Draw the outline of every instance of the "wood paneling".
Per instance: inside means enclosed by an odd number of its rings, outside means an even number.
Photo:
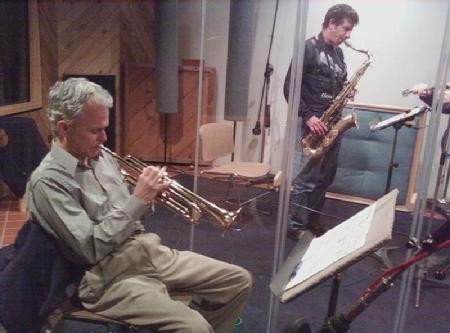
[[[155,94],[154,77],[154,70],[151,66],[137,65],[128,65],[125,67],[124,86],[124,122],[123,127],[124,149],[124,153],[133,155],[148,160],[153,160],[162,161],[164,158],[164,147],[162,143],[161,136],[164,132],[164,120],[163,116],[155,112],[155,102],[154,98]]]
[[[193,67],[183,66],[180,73],[179,100],[179,112],[168,116],[167,158],[170,162],[193,163],[195,158],[195,145],[197,124],[199,71],[197,67]],[[215,121],[215,98],[216,76],[215,69],[206,67],[204,71],[202,86],[203,84],[202,104],[200,124]]]
[[[65,73],[88,74],[113,74],[117,75],[119,72],[119,53],[120,41],[119,37],[120,17],[119,6],[116,2],[100,1],[61,1],[56,3],[57,26],[58,42],[58,56],[59,72],[60,76]]]
[[[116,143],[124,141],[121,137],[123,131],[122,92],[120,84],[121,64],[128,62],[140,62],[150,65],[154,63],[153,33],[154,15],[154,1],[136,1],[132,2],[116,1],[56,1],[58,46],[58,68],[60,78],[64,73],[94,75],[116,75],[115,121],[116,129]],[[122,152],[121,147],[116,144],[116,150]]]
[[[125,101],[124,106],[125,123],[124,130],[124,148],[126,154],[130,154],[147,161],[154,161],[184,163],[193,163],[194,159],[196,134],[199,72],[197,67],[184,66],[180,72],[179,83],[179,108],[177,113],[167,115],[157,113],[155,105],[155,72],[153,67],[139,64],[130,64],[125,67],[124,86]],[[205,68],[203,79],[202,113],[200,123],[215,121],[215,97],[216,73],[213,68]]]
[[[144,63],[154,67],[155,52],[153,39],[155,18],[154,5],[154,1],[146,1],[148,2],[139,1],[132,4],[125,2],[122,3],[120,9],[120,20],[121,24],[120,33],[120,59],[121,63]]]
[[[39,1],[42,73],[43,110],[47,105],[48,89],[65,74],[92,75],[116,75],[115,123],[116,127],[116,150],[120,153],[132,153],[147,160],[168,161],[190,163],[194,160],[195,137],[198,96],[198,68],[185,66],[181,72],[179,84],[179,113],[172,115],[161,115],[155,111],[154,97],[153,70],[155,63],[154,34],[155,14],[155,0],[135,1],[116,1],[96,0],[76,1],[70,0],[52,1]],[[211,121],[214,117],[216,74],[212,68],[206,68],[203,82],[203,109],[201,122]],[[45,140],[50,132],[46,112],[40,110],[26,115],[35,119]],[[139,68],[127,73],[127,79],[122,78],[123,66],[129,63],[139,64]]]

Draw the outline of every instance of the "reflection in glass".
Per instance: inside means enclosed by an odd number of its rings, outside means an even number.
[[[14,104],[30,101],[29,82],[29,73],[28,8],[27,1],[21,1],[4,1],[0,2],[0,96],[0,105]]]

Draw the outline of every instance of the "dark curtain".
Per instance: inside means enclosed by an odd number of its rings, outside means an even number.
[[[0,1],[0,105],[5,105],[26,102],[30,100],[29,83],[29,52],[28,15],[28,6],[27,1],[21,0],[17,1]]]

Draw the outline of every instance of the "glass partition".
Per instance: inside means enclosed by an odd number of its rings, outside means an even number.
[[[275,272],[279,270],[297,243],[285,237],[288,223],[291,182],[301,169],[303,160],[297,139],[302,135],[301,118],[296,117],[301,99],[300,88],[291,88],[288,102],[283,95],[283,87],[287,71],[292,61],[291,87],[300,87],[302,83],[304,41],[320,32],[325,14],[334,3],[330,1],[238,2],[203,1],[184,3],[200,9],[202,16],[195,19],[202,28],[200,39],[191,37],[190,42],[199,48],[204,84],[206,75],[215,71],[215,89],[212,118],[204,119],[211,102],[203,98],[198,129],[206,123],[226,123],[233,136],[233,151],[209,161],[204,160],[203,141],[220,137],[218,128],[211,139],[200,130],[194,182],[198,193],[220,207],[232,212],[243,206],[237,220],[225,234],[213,227],[206,216],[195,230],[192,247],[195,251],[245,267],[254,275],[254,290],[247,307],[242,314],[241,332],[280,332],[300,318],[304,318],[313,331],[319,329],[328,315],[343,313],[358,301],[358,297],[381,271],[404,260],[406,244],[413,221],[412,212],[417,194],[416,185],[420,178],[418,171],[422,164],[424,147],[428,144],[427,130],[431,127],[430,113],[420,112],[414,120],[397,130],[391,125],[379,130],[373,126],[425,104],[415,94],[402,95],[402,91],[422,81],[434,86],[448,5],[445,1],[389,3],[389,10],[375,2],[348,2],[359,14],[360,22],[354,29],[350,40],[355,49],[369,50],[374,60],[363,72],[356,87],[358,93],[343,109],[344,114],[355,112],[360,121],[360,129],[350,129],[343,134],[335,181],[328,191],[320,222],[325,229],[332,229],[393,189],[400,188],[393,232],[393,239],[372,256],[366,255],[341,271],[339,296],[334,299],[332,277],[284,303],[270,291],[269,286]],[[392,331],[396,317],[397,301],[403,292],[399,281],[351,322],[350,332]],[[230,167],[229,162],[265,163],[271,167],[267,179],[243,182],[236,178],[204,172],[215,166]],[[359,52],[341,45],[349,78],[364,66],[368,58],[366,52]],[[436,324],[425,314],[408,312],[407,331],[421,331]],[[425,11],[427,23],[426,32],[416,23]],[[390,252],[391,245],[400,247]],[[333,301],[338,303],[333,312]],[[382,24],[386,20],[394,24]]]
[[[207,108],[202,108],[203,114],[199,132],[198,193],[207,198],[214,204],[230,212],[240,212],[225,234],[222,229],[215,227],[205,218],[195,231],[194,250],[203,254],[244,267],[252,273],[254,281],[254,288],[247,305],[236,324],[240,332],[265,332],[267,328],[271,293],[268,287],[271,279],[275,244],[275,233],[277,226],[278,194],[279,186],[274,176],[278,170],[273,170],[270,165],[270,155],[264,154],[263,141],[267,136],[267,128],[262,125],[260,134],[254,136],[253,131],[263,92],[265,64],[269,49],[270,37],[275,11],[275,2],[269,1],[256,2],[252,1],[204,1],[204,30],[203,41],[204,67],[203,72],[206,76],[212,71],[215,75],[215,98],[212,102],[215,114],[205,122],[204,117]]]
[[[410,254],[403,249],[410,236],[418,235],[417,204],[424,211],[424,199],[433,195],[435,180],[446,186],[447,172],[439,173],[439,145],[448,116],[441,116],[434,104],[432,114],[421,108],[424,104],[414,90],[421,81],[442,91],[442,84],[448,81],[446,64],[438,59],[445,59],[445,36],[448,5],[446,1],[390,2],[384,6],[375,1],[348,1],[360,17],[351,34],[352,48],[340,45],[347,72],[347,81],[357,87],[355,96],[348,95],[342,116],[355,112],[360,128],[351,128],[341,135],[336,176],[326,195],[318,220],[325,231],[334,228],[395,188],[399,189],[392,239],[376,252],[374,247],[307,290],[300,289],[289,301],[283,303],[271,290],[274,277],[282,269],[293,250],[305,246],[308,233],[298,242],[286,236],[290,218],[291,184],[307,161],[301,151],[299,140],[305,131],[297,111],[302,103],[302,86],[312,61],[304,58],[305,41],[321,32],[326,11],[336,3],[329,1],[191,1],[177,1],[178,47],[178,114],[163,115],[171,138],[165,151],[173,158],[166,162],[173,178],[202,199],[201,217],[197,226],[185,223],[181,217],[168,211],[158,211],[159,220],[151,227],[161,235],[165,244],[181,250],[187,249],[244,267],[252,273],[254,281],[253,293],[235,328],[240,332],[283,332],[288,325],[298,324],[301,317],[314,332],[323,327],[325,318],[348,313],[379,273],[405,260]],[[399,278],[386,292],[376,296],[364,311],[351,318],[349,332],[397,331],[420,332],[448,327],[444,314],[448,307],[445,302],[435,313],[442,317],[438,325],[427,311],[439,295],[447,295],[448,287],[429,288],[425,282],[420,290],[422,294],[420,309],[415,309],[408,294],[414,291],[415,270],[401,285]],[[286,75],[291,65],[291,75],[287,101],[284,89]],[[173,157],[188,152],[190,160],[178,161]],[[408,123],[396,124],[402,114],[409,115]],[[439,196],[445,197],[447,189],[439,188]],[[247,174],[240,176],[244,164]]]
[[[0,45],[2,56],[0,60],[0,115],[7,115],[32,110],[41,107],[42,101],[40,84],[41,80],[40,43],[38,16],[38,6],[37,1],[18,1],[14,2],[6,1],[1,3],[1,8],[0,12],[2,16],[1,23],[3,32],[0,37]]]
[[[156,100],[155,107],[159,113],[159,131],[158,136],[161,141],[159,149],[163,158],[161,162],[166,166],[169,176],[182,188],[180,192],[187,191],[186,197],[187,201],[178,200],[182,205],[180,214],[163,208],[156,209],[158,216],[152,229],[161,236],[163,243],[170,247],[180,250],[193,250],[197,252],[194,242],[198,230],[204,222],[197,226],[193,225],[192,220],[198,220],[198,215],[208,215],[197,206],[201,198],[196,198],[198,165],[196,161],[198,140],[198,122],[203,121],[203,117],[211,117],[213,113],[211,109],[202,112],[203,102],[213,99],[214,75],[204,74],[201,48],[203,31],[202,22],[202,1],[157,1],[155,5],[155,56],[156,60],[154,81]],[[201,221],[206,220],[203,216]]]
[[[392,238],[381,250],[358,260],[341,271],[339,295],[333,293],[334,282],[331,278],[294,298],[288,303],[279,305],[279,329],[299,318],[304,318],[315,332],[318,328],[349,324],[340,318],[331,316],[334,320],[332,324],[323,324],[324,318],[333,314],[349,315],[351,320],[350,327],[342,330],[353,332],[393,331],[397,332],[445,331],[449,325],[448,321],[438,322],[436,318],[443,319],[448,308],[446,302],[437,308],[430,303],[439,301],[439,295],[448,295],[448,287],[441,283],[437,291],[427,286],[428,279],[422,286],[422,303],[419,309],[415,309],[411,298],[405,297],[405,293],[413,287],[411,278],[407,287],[400,285],[400,278],[384,294],[376,295],[365,310],[353,318],[352,307],[358,305],[358,300],[379,272],[405,260],[406,251],[404,247],[413,228],[417,234],[416,214],[411,214],[415,203],[421,205],[424,214],[426,198],[432,196],[435,180],[438,176],[439,153],[434,148],[439,145],[443,130],[436,127],[438,123],[447,123],[447,120],[439,120],[420,107],[426,104],[413,94],[401,94],[405,89],[415,87],[418,82],[425,82],[443,92],[442,84],[447,81],[443,74],[448,72],[447,65],[439,64],[439,59],[448,59],[445,33],[448,5],[445,1],[389,3],[388,7],[380,6],[374,2],[348,2],[359,14],[360,22],[354,29],[350,40],[355,48],[368,49],[374,56],[373,63],[366,69],[357,86],[358,92],[353,101],[347,104],[343,111],[344,115],[352,112],[356,113],[360,125],[358,129],[350,129],[342,135],[336,178],[327,195],[320,222],[327,229],[331,229],[353,215],[390,190],[397,188],[401,191],[395,216]],[[331,1],[309,2],[306,39],[318,33],[327,9],[334,5]],[[342,46],[349,77],[361,68],[366,58],[361,53]],[[409,114],[417,105],[421,111],[412,124],[394,125],[399,118],[398,113]],[[428,14],[429,30],[419,33],[416,18],[423,17],[424,12]],[[293,168],[295,176],[301,169],[303,158],[297,150]],[[429,167],[428,174],[417,171],[424,166]],[[287,239],[285,254],[293,247]],[[402,301],[401,310],[397,309],[397,299]],[[428,313],[429,307],[433,308],[433,319]],[[396,22],[392,24],[381,24],[380,17],[385,22]],[[301,136],[300,123],[297,130],[297,137]],[[423,191],[424,199],[420,199],[419,191]],[[412,38],[422,42],[409,43]],[[375,191],[363,193],[365,188]],[[399,320],[397,310],[403,315]]]
[[[449,32],[450,18],[450,7],[440,15],[445,19],[445,27],[439,57],[435,56],[439,61],[433,87],[427,92],[425,100],[430,107],[431,113],[428,120],[428,129],[420,167],[418,171],[419,176],[416,188],[417,194],[410,231],[410,238],[418,241],[415,245],[433,254],[419,262],[416,267],[409,268],[403,276],[401,283],[401,294],[398,301],[394,328],[393,332],[407,332],[411,330],[417,312],[424,312],[426,307],[431,307],[433,315],[423,323],[423,328],[432,327],[437,330],[447,330],[449,326],[448,322],[443,323],[436,319],[444,316],[448,309],[437,306],[440,297],[444,297],[448,291],[448,283],[446,279],[446,271],[448,264],[448,251],[436,252],[449,236],[446,228],[449,224],[447,191],[448,185],[448,133],[450,126],[448,104],[448,84],[450,77],[449,59],[450,55],[450,36]],[[413,261],[415,257],[414,249],[410,249],[405,257]],[[430,298],[433,299],[434,304],[430,303]]]

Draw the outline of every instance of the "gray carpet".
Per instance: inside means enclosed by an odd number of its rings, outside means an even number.
[[[211,224],[205,216],[195,228],[194,251],[245,267],[254,275],[254,288],[249,302],[242,316],[243,322],[238,331],[240,333],[264,333],[267,329],[270,293],[269,286],[272,271],[278,193],[272,193],[258,200],[257,208],[264,213],[247,208],[243,213],[239,231],[229,231],[222,238],[222,232]],[[448,333],[450,329],[450,287],[425,280],[422,291],[420,308],[414,308],[412,299],[407,314],[405,333]],[[311,326],[313,332],[317,332],[322,325],[327,312],[331,286],[331,280],[323,283],[288,303],[279,305],[276,333],[282,332],[287,324],[299,318],[304,318]],[[387,333],[392,331],[399,293],[400,280],[394,286],[380,296],[351,324],[350,333]],[[376,275],[380,273],[383,267],[377,260],[367,257],[343,272],[337,307],[339,313],[355,303],[360,295]],[[157,207],[156,213],[146,215],[145,224],[147,229],[160,235],[164,244],[181,250],[188,249],[191,226],[174,214],[163,207]],[[389,253],[390,258],[395,264],[403,261],[406,253],[405,246],[412,218],[409,213],[397,212],[394,227],[393,239],[389,245],[398,245],[399,248]],[[199,194],[215,203],[223,203],[227,185],[218,181],[199,179]],[[327,200],[323,212],[346,219],[365,207],[364,206],[333,200]],[[105,328],[93,325],[83,326],[78,323],[68,323],[66,332],[106,332]],[[241,190],[242,200],[260,194],[264,190],[249,188]],[[339,222],[335,219],[325,216],[321,221],[326,228],[331,228]],[[177,180],[188,187],[193,183],[189,176],[178,176]],[[293,248],[295,242],[288,239],[286,243],[286,255]],[[113,328],[112,332],[121,332],[119,328]],[[430,277],[435,268],[430,269]]]

